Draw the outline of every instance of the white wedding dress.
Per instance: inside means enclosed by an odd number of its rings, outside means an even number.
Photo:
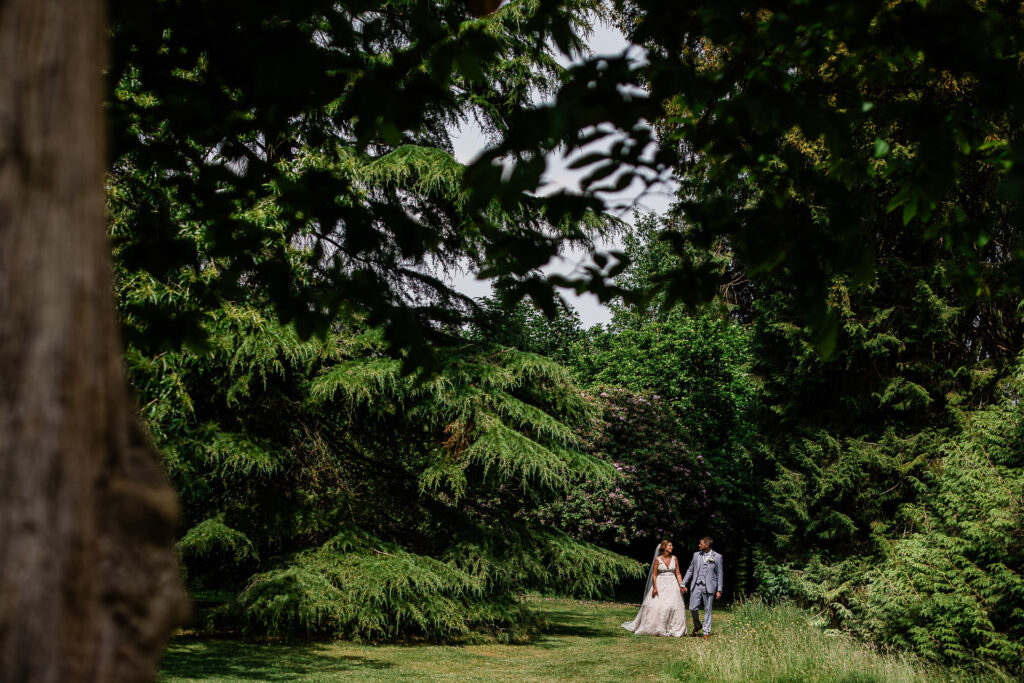
[[[651,635],[680,637],[687,633],[686,610],[676,573],[676,559],[674,555],[667,568],[659,558],[655,560],[655,575],[653,579],[658,587],[658,595],[654,597],[649,589],[645,595],[640,610],[633,621],[624,623],[622,627],[638,635]]]

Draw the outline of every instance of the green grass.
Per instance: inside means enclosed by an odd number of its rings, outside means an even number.
[[[939,681],[1011,680],[996,676],[981,677],[926,664],[914,657],[883,653],[840,632],[828,632],[813,624],[810,614],[791,605],[769,607],[759,603],[749,603],[736,609],[711,648],[697,650],[671,663],[667,669],[673,680],[689,683],[712,681],[730,683],[919,683]]]
[[[715,611],[715,634],[711,640],[634,636],[618,626],[635,615],[636,606],[618,603],[586,602],[561,599],[531,598],[531,603],[550,623],[544,633],[527,645],[397,645],[375,646],[349,643],[305,644],[258,643],[179,637],[172,642],[162,665],[160,683],[199,681],[210,683],[275,682],[333,683],[343,681],[669,681],[749,681],[754,682],[823,681],[849,683],[962,680],[949,671],[923,665],[916,660],[879,653],[844,636],[829,636],[810,624],[807,614],[791,607],[768,608],[756,605]]]

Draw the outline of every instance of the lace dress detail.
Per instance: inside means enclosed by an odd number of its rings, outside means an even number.
[[[657,565],[655,580],[659,593],[655,598],[649,593],[645,596],[637,616],[633,621],[622,624],[622,627],[638,635],[653,635],[679,637],[687,633],[686,611],[678,580],[675,575],[676,559],[674,555],[667,568],[660,559],[656,560]]]

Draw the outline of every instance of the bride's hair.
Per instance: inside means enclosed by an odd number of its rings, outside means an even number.
[[[659,548],[659,552],[663,553],[666,549],[670,542],[669,540],[663,540],[660,544]]]

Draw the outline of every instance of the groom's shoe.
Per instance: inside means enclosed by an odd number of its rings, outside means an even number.
[[[702,635],[704,640],[709,640],[710,636],[710,635],[706,633]]]

